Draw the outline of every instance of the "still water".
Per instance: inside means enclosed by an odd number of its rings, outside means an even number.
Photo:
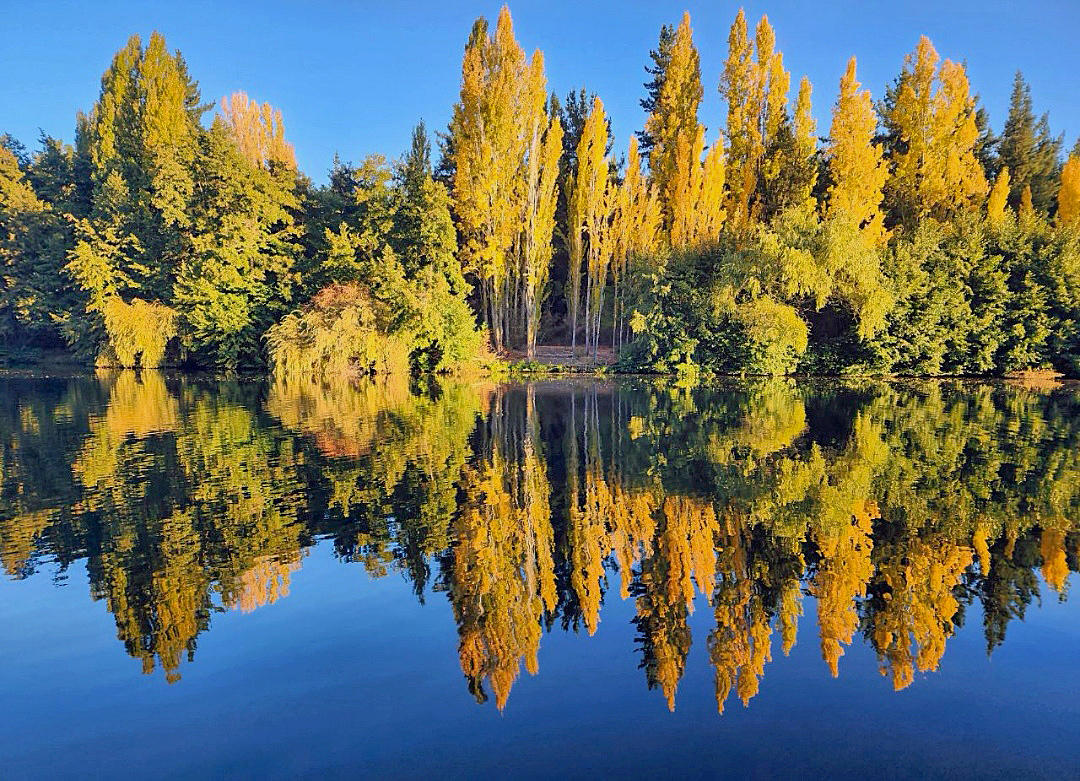
[[[584,777],[1078,777],[1080,769],[1080,608],[1067,598],[1080,558],[1080,387],[1067,385],[759,381],[676,388],[670,382],[566,380],[516,384],[387,382],[319,387],[124,372],[86,377],[0,377],[0,774],[3,778]]]

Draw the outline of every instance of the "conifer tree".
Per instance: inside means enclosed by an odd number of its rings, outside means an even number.
[[[199,120],[207,107],[201,104],[197,83],[190,79],[182,56],[168,52],[163,36],[154,32],[145,48],[136,35],[117,53],[102,79],[100,98],[90,114],[80,118],[77,145],[90,201],[88,220],[79,225],[80,240],[72,252],[67,269],[89,295],[88,313],[72,313],[63,325],[74,346],[81,344],[91,352],[102,346],[110,322],[149,332],[176,320],[173,313],[141,319],[136,313],[157,311],[140,305],[121,318],[102,318],[106,308],[115,314],[125,306],[142,303],[167,307],[172,303],[177,274],[190,245],[189,209],[195,189],[194,165],[201,131]]]
[[[1021,72],[1017,71],[1014,78],[1008,115],[999,145],[999,164],[1009,167],[1011,174],[1010,206],[1018,207],[1025,187],[1032,186],[1033,207],[1044,214],[1049,213],[1054,203],[1054,196],[1058,182],[1059,158],[1063,140],[1051,137],[1047,115],[1036,121],[1030,89]]]
[[[675,36],[675,29],[670,25],[665,24],[661,27],[657,49],[650,51],[650,58],[654,64],[645,67],[646,72],[652,76],[651,80],[643,85],[646,89],[648,95],[639,101],[641,108],[649,115],[654,114],[660,104],[661,89],[664,83],[671,58],[671,51]],[[639,154],[647,161],[655,142],[654,138],[646,128],[636,133],[639,141]],[[582,99],[585,91],[582,90]]]
[[[33,168],[29,160],[22,160],[6,145],[0,142],[0,339],[10,344],[48,346],[57,346],[60,337],[53,318],[76,304],[62,270],[70,239],[69,222],[53,205],[40,198],[31,185]]]

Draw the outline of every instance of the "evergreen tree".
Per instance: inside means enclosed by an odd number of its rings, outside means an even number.
[[[666,24],[661,27],[657,49],[649,51],[653,64],[644,68],[652,76],[651,80],[643,85],[648,94],[638,102],[647,115],[654,114],[660,106],[661,94],[671,60],[673,46],[675,39],[675,28]],[[647,127],[637,133],[640,155],[647,161],[656,141]],[[585,108],[584,104],[578,103],[581,108]],[[573,144],[576,149],[576,137]],[[585,91],[582,90],[582,99]]]
[[[1021,72],[1017,71],[1014,78],[1008,115],[998,147],[1000,164],[1009,168],[1011,175],[1010,205],[1018,209],[1025,188],[1031,187],[1033,207],[1043,214],[1049,214],[1054,204],[1059,171],[1059,160],[1063,139],[1051,137],[1047,115],[1036,121],[1029,84],[1025,82]]]

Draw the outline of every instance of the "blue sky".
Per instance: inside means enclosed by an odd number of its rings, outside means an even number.
[[[432,129],[444,127],[457,94],[461,53],[472,20],[479,15],[495,17],[501,2],[247,2],[14,2],[4,3],[0,33],[0,128],[32,146],[40,129],[70,141],[76,111],[93,105],[103,69],[131,33],[164,32],[170,47],[181,49],[207,100],[240,89],[281,109],[302,170],[322,182],[335,153],[354,162],[373,152],[396,158],[407,145],[411,127],[422,116]],[[922,33],[930,36],[941,56],[968,62],[970,79],[999,132],[1004,121],[1013,72],[1022,69],[1032,88],[1036,112],[1049,111],[1053,132],[1064,132],[1068,148],[1080,133],[1080,45],[1080,0],[1031,0],[841,1],[757,0],[743,4],[752,23],[763,13],[769,14],[794,85],[806,73],[814,84],[814,113],[824,134],[841,73],[849,56],[858,56],[860,79],[878,98]],[[678,21],[683,10],[690,10],[706,88],[701,117],[712,133],[722,123],[723,107],[715,89],[726,52],[726,35],[739,2],[561,2],[530,0],[510,3],[519,40],[527,48],[544,50],[550,88],[562,93],[582,85],[602,96],[612,117],[618,150],[645,120],[639,106],[648,55],[662,23]]]

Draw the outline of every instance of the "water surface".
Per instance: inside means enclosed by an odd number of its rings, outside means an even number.
[[[1080,776],[1080,611],[1069,598],[1070,574],[1080,566],[1080,389],[1071,385],[759,381],[684,388],[667,382],[567,380],[520,384],[379,382],[322,387],[123,372],[88,377],[0,377],[0,693],[0,776],[6,778],[387,777],[852,777],[1056,778]]]

